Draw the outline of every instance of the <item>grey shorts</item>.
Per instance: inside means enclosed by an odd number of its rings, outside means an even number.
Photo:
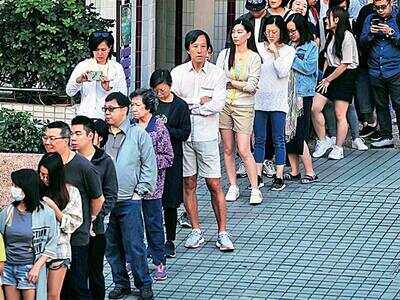
[[[192,176],[197,174],[204,178],[221,178],[221,172],[220,157],[218,141],[216,138],[215,140],[198,142],[188,141],[183,143],[183,176],[186,177]]]

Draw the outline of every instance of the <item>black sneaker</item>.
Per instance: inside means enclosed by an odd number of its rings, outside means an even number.
[[[258,188],[260,188],[264,187],[264,184],[262,176],[257,176]],[[250,183],[247,187],[248,190],[251,190],[252,188]]]
[[[375,133],[377,128],[378,127],[374,126],[367,125],[365,126],[360,130],[359,135],[360,137],[365,138],[369,137],[374,133]]]
[[[143,286],[143,287],[139,292],[139,299],[144,300],[150,300],[154,299],[154,296],[151,285],[149,286]]]
[[[186,228],[191,228],[191,224],[187,213],[185,210],[179,217],[178,219],[178,223],[179,223],[181,227]]]
[[[272,184],[271,190],[274,191],[280,191],[284,189],[285,187],[285,186],[284,182],[282,178],[275,177]]]
[[[175,246],[173,242],[174,241],[166,241],[165,245],[166,257],[169,258],[174,258],[176,257],[176,253]]]
[[[376,130],[376,131],[372,133],[369,137],[369,139],[373,141],[377,141],[381,139],[382,137],[379,131]]]
[[[109,292],[108,297],[110,299],[121,299],[125,297],[126,295],[130,295],[131,294],[131,290],[127,288],[117,287],[114,288],[114,289]]]

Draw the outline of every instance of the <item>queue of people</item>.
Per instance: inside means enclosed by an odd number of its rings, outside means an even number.
[[[310,185],[319,179],[313,168],[312,156],[338,160],[344,157],[344,145],[350,127],[351,147],[360,150],[368,149],[362,138],[371,138],[373,148],[393,147],[391,108],[400,119],[400,101],[397,93],[400,70],[400,33],[397,7],[389,0],[374,0],[371,4],[334,0],[268,0],[246,0],[246,9],[250,12],[236,19],[229,31],[226,48],[219,53],[215,64],[211,63],[213,50],[208,33],[196,28],[185,35],[184,47],[188,56],[186,62],[170,70],[155,70],[150,79],[149,87],[136,90],[128,96],[122,66],[111,59],[114,41],[110,32],[94,32],[89,39],[90,58],[78,64],[70,77],[66,89],[68,95],[81,94],[79,113],[69,124],[58,121],[46,125],[42,138],[45,151],[36,170],[23,169],[12,172],[11,203],[0,212],[0,273],[5,299],[105,299],[103,261],[105,256],[111,268],[114,286],[107,296],[111,299],[120,299],[132,293],[130,275],[141,299],[153,299],[152,282],[168,279],[168,260],[177,256],[175,245],[179,208],[183,203],[192,229],[183,245],[189,249],[200,247],[205,241],[200,222],[197,195],[197,184],[200,176],[205,179],[216,221],[215,245],[222,252],[233,252],[235,247],[228,231],[227,202],[237,201],[241,193],[237,178],[248,177],[250,193],[249,205],[261,204],[268,193],[264,188],[264,176],[272,178],[271,191],[282,191],[288,180]],[[225,194],[221,181],[220,145],[229,185]],[[317,143],[312,151],[310,142],[314,131]],[[156,269],[150,274],[148,257]],[[300,161],[304,171],[301,175]]]

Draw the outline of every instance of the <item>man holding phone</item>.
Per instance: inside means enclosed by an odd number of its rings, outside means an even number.
[[[373,3],[375,12],[368,16],[365,21],[360,39],[361,45],[369,49],[368,68],[373,95],[375,100],[378,123],[380,128],[380,135],[378,139],[370,145],[374,148],[383,148],[394,147],[392,131],[392,124],[389,105],[390,99],[398,121],[400,121],[400,82],[399,78],[400,74],[400,29],[397,21],[398,7],[394,6],[391,0],[374,0]]]

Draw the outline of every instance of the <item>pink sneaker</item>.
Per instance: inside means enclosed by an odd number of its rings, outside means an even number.
[[[165,267],[163,264],[159,264],[161,265],[156,266],[155,274],[154,275],[154,279],[157,281],[162,281],[167,279],[166,265]]]

